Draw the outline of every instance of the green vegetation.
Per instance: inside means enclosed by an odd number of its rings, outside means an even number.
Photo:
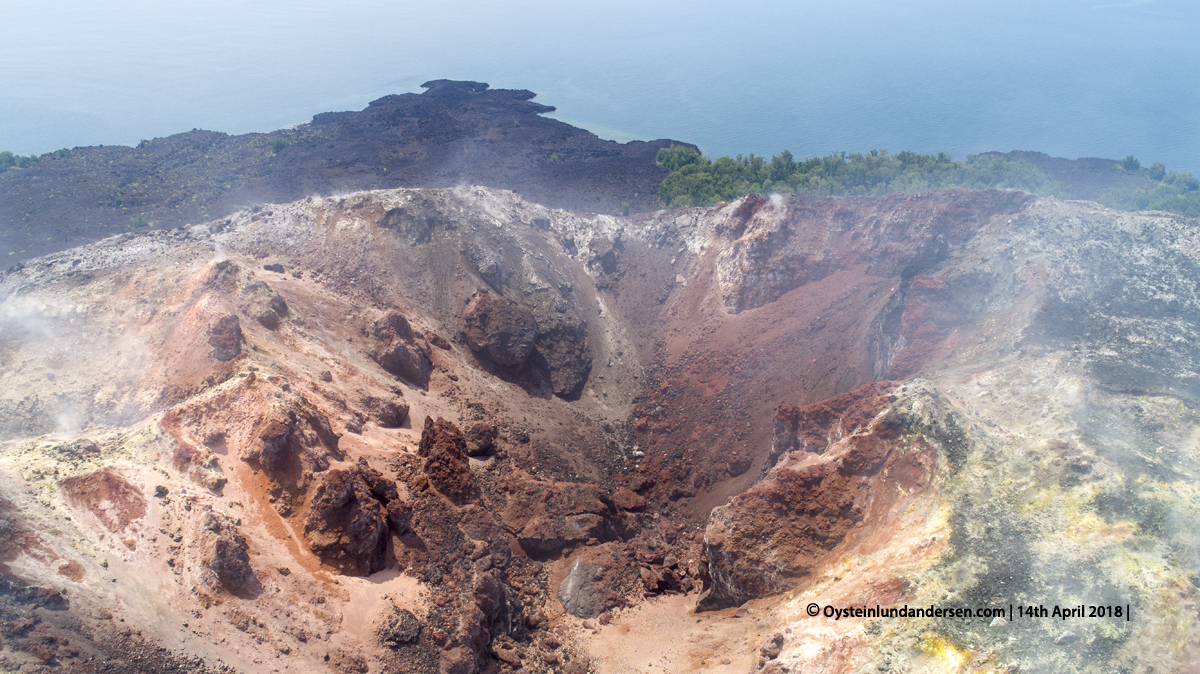
[[[1140,162],[1134,155],[1130,154],[1125,157],[1124,159],[1119,162],[1121,167],[1122,168],[1129,171],[1134,171],[1140,169]]]
[[[8,151],[2,151],[0,154],[0,173],[12,168],[22,168],[36,162],[39,158],[35,155],[24,157]]]
[[[285,138],[277,136],[278,137],[273,138],[271,142],[272,153],[277,154],[284,149],[290,146],[291,143]]]
[[[1165,165],[1156,162],[1148,169],[1147,176],[1152,180],[1148,186],[1137,189],[1114,189],[1101,196],[1097,201],[1108,207],[1123,210],[1160,210],[1173,212],[1192,217],[1200,217],[1200,181],[1189,172],[1166,171]]]
[[[904,151],[894,155],[885,150],[873,150],[865,154],[838,153],[798,161],[786,150],[768,160],[755,155],[707,159],[688,146],[674,145],[658,151],[657,162],[671,171],[660,187],[659,196],[668,207],[707,206],[723,201],[730,201],[750,193],[764,194],[793,192],[823,195],[880,196],[893,193],[955,188],[983,189],[987,188],[1018,189],[1046,196],[1064,196],[1063,187],[1029,164],[997,157],[968,157],[966,161],[956,162],[943,153],[933,156]]]

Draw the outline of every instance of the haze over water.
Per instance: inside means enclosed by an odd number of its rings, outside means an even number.
[[[616,140],[674,138],[697,143],[710,156],[751,152],[768,155],[787,148],[799,157],[876,148],[967,154],[990,150],[1037,150],[1064,157],[1134,155],[1178,169],[1200,171],[1200,7],[1186,0],[1032,2],[1028,0],[875,0],[760,2],[565,3],[536,0],[511,6],[467,0],[308,2],[210,0],[199,2],[4,0],[0,39],[0,147],[25,155],[81,145],[127,144],[198,127],[232,133],[270,130],[306,121],[318,112],[357,109],[385,94],[418,91],[421,81],[438,78],[482,80],[496,87],[536,90],[539,102],[558,107],[554,116]]]

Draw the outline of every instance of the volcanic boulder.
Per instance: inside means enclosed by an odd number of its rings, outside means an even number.
[[[505,527],[515,532],[519,544],[530,556],[545,556],[554,554],[566,547],[586,543],[592,540],[601,541],[611,538],[612,529],[611,520],[615,513],[607,497],[598,486],[591,484],[531,482],[521,485],[509,498],[503,517]]]
[[[243,337],[238,317],[232,314],[228,314],[220,317],[210,325],[208,342],[213,348],[211,355],[219,361],[226,362],[235,358],[240,354]]]
[[[395,397],[389,400],[373,396],[366,396],[361,400],[362,409],[370,419],[383,428],[398,428],[403,424],[409,413],[410,406],[403,398]]]
[[[287,398],[270,409],[257,423],[252,435],[258,442],[253,443],[243,458],[250,463],[256,463],[277,481],[288,476],[302,482],[307,475],[328,469],[330,456],[341,458],[338,448],[338,436],[334,434],[327,418],[303,398]]]
[[[270,330],[277,329],[282,319],[288,317],[288,308],[285,300],[277,293],[271,290],[267,284],[261,281],[255,281],[246,285],[242,290],[243,300],[241,307],[243,312],[263,326]]]
[[[485,422],[476,422],[466,429],[465,435],[466,447],[465,451],[468,456],[478,456],[486,454],[493,449],[498,433],[496,425]]]
[[[198,544],[200,567],[199,574],[201,582],[214,590],[219,588],[241,597],[257,589],[258,582],[249,558],[247,542],[227,515],[209,512],[198,520],[196,540]]]
[[[574,399],[578,397],[591,371],[593,354],[588,338],[587,323],[581,320],[557,316],[539,322],[535,342],[536,352],[540,355],[549,374],[552,391],[558,396],[567,399]]]
[[[424,458],[423,469],[430,481],[437,490],[456,504],[463,504],[478,494],[478,486],[474,476],[471,472],[466,451],[466,441],[460,431],[453,423],[440,418],[435,421],[430,417],[426,417],[418,450],[420,456]]]
[[[431,349],[428,343],[414,332],[406,318],[397,311],[390,311],[374,323],[372,333],[378,342],[369,354],[383,369],[394,375],[424,387],[428,385],[430,374],[432,370]]]
[[[482,292],[469,303],[462,317],[462,332],[471,350],[479,356],[505,367],[515,367],[524,363],[533,350],[536,333],[536,321],[532,312],[500,296]]]
[[[421,625],[415,615],[409,611],[397,607],[390,601],[386,601],[384,607],[373,621],[373,631],[381,644],[389,648],[397,648],[403,645],[416,642],[419,638],[421,630]]]
[[[618,605],[618,576],[620,571],[630,566],[618,543],[607,543],[600,546],[586,548],[577,555],[567,575],[560,584],[557,594],[559,600],[566,611],[581,619],[595,618],[603,612]]]
[[[387,546],[390,542],[389,525],[399,529],[405,509],[401,502],[395,485],[360,459],[359,463],[347,470],[333,469],[323,475],[313,494],[304,525],[304,533],[311,549],[323,562],[337,568],[345,575],[368,575],[384,568]]]

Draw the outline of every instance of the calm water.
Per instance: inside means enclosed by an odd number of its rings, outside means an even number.
[[[883,148],[964,154],[990,150],[1034,149],[1065,157],[1133,155],[1176,168],[1200,171],[1200,7],[1192,0],[1095,1],[830,0],[744,3],[690,1],[569,3],[535,0],[508,7],[471,0],[416,1],[352,0],[339,2],[208,0],[204,2],[0,0],[0,148],[26,154],[79,145],[128,143],[198,127],[230,132],[265,131],[304,121],[319,111],[358,109],[380,95],[418,90],[419,83],[432,78],[477,79],[502,87],[533,89],[541,102],[559,107],[556,117],[618,140],[670,137],[695,142],[711,155],[790,150],[799,156]]]

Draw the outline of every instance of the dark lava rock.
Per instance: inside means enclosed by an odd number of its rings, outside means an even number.
[[[476,422],[469,427],[465,433],[466,447],[465,451],[468,456],[478,456],[486,454],[493,449],[498,432],[494,424],[483,422]]]
[[[248,555],[248,547],[245,539],[228,517],[210,512],[199,519],[198,528],[199,558],[203,568],[202,579],[213,589],[222,588],[236,595],[243,595],[255,589],[258,583]]]
[[[451,344],[443,337],[434,333],[426,333],[426,340],[433,346],[446,351],[451,350]]]
[[[402,398],[398,397],[386,400],[373,396],[365,396],[361,402],[363,410],[369,418],[383,428],[399,428],[408,416],[410,408],[409,404]]]
[[[367,575],[383,569],[387,546],[390,541],[389,526],[392,521],[389,505],[400,500],[396,486],[360,459],[359,463],[348,470],[332,469],[323,475],[313,494],[309,511],[304,524],[304,533],[312,550],[323,562],[336,567],[345,575]],[[399,510],[395,505],[390,510]]]
[[[101,454],[101,449],[95,442],[85,438],[81,438],[58,445],[54,448],[58,453],[66,455],[72,458],[84,458],[90,456],[95,456]]]
[[[549,376],[553,392],[560,397],[567,399],[574,399],[578,397],[591,371],[593,355],[588,339],[587,324],[582,321],[564,318],[539,322],[535,343],[536,350],[543,360]]]
[[[462,331],[471,350],[480,356],[505,367],[515,367],[524,363],[533,350],[536,331],[536,322],[532,312],[502,297],[488,293],[483,293],[476,296],[468,305],[462,317]]]
[[[382,96],[360,111],[320,113],[308,124],[270,134],[229,135],[200,129],[152,140],[135,147],[113,146],[72,148],[23,168],[0,173],[0,223],[38,222],[39,227],[7,227],[0,238],[0,259],[17,262],[105,237],[132,225],[128,197],[121,186],[140,181],[137,210],[156,227],[176,227],[187,223],[208,222],[239,210],[252,200],[285,203],[316,194],[401,187],[452,187],[465,182],[516,191],[532,201],[555,207],[616,214],[625,200],[638,212],[659,208],[657,188],[669,171],[655,163],[658,150],[674,144],[668,140],[621,143],[604,140],[587,131],[541,115],[554,109],[532,101],[533,91],[490,89],[486,84],[439,80],[425,83],[426,93]],[[272,153],[272,140],[285,140],[289,145]],[[282,265],[272,264],[265,267],[283,273]],[[362,169],[366,166],[385,167],[388,171]]]
[[[478,486],[474,476],[471,472],[466,452],[466,441],[460,431],[453,423],[440,418],[435,421],[430,417],[426,417],[418,450],[420,456],[424,458],[423,469],[435,488],[456,504],[463,504],[478,494]]]
[[[243,335],[240,326],[240,321],[236,315],[228,314],[217,319],[209,328],[208,343],[213,347],[212,356],[218,360],[224,362],[231,360],[240,354]]]
[[[288,317],[288,308],[284,299],[277,293],[273,291],[264,283],[259,280],[248,284],[242,291],[243,297],[242,310],[250,317],[269,330],[277,329],[282,319]]]
[[[374,324],[372,331],[378,342],[377,346],[369,355],[385,370],[394,375],[424,387],[428,385],[430,374],[432,370],[431,350],[427,342],[416,335],[405,317],[396,311],[391,311]]]
[[[386,647],[395,649],[403,645],[418,642],[421,630],[421,625],[416,616],[409,611],[397,608],[393,603],[387,601],[387,606],[376,620],[374,626],[374,632],[380,643]]]
[[[629,564],[617,543],[608,543],[600,546],[586,548],[577,555],[568,573],[559,586],[557,596],[564,609],[576,617],[583,619],[595,618],[605,611],[618,605],[618,596],[615,575]]]

